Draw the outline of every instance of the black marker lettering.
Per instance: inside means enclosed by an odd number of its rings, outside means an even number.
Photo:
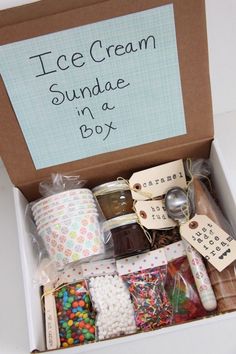
[[[58,94],[58,96],[56,96],[51,100],[52,104],[57,105],[59,105],[63,103],[65,99],[65,96],[61,91],[55,90],[52,88],[59,85],[55,83],[56,84],[51,85],[49,89],[50,92]]]
[[[97,44],[98,44],[100,48],[102,48],[102,44],[101,40],[97,40],[93,42],[90,48],[90,55],[93,61],[98,63],[104,61],[105,59],[105,57],[99,57],[101,58],[96,57],[94,52],[95,52]]]
[[[80,127],[81,135],[83,139],[88,138],[91,136],[92,136],[93,132],[94,131],[90,128],[89,128],[85,125],[81,125]]]
[[[40,61],[41,68],[43,72],[42,73],[35,76],[36,77],[38,77],[46,75],[57,72],[57,70],[46,70],[45,68],[45,64],[42,58],[44,56],[53,53],[50,51],[48,52],[43,53],[33,56],[29,57],[29,59],[39,58],[39,63]]]
[[[103,140],[104,142],[108,137],[109,135],[111,130],[113,129],[114,130],[118,129],[117,128],[112,126],[112,122],[109,123],[111,124],[106,124],[104,125],[108,127],[108,131],[107,134]]]
[[[62,66],[61,62],[63,58],[64,63],[67,63],[67,60],[66,55],[62,55],[58,57],[57,61],[57,65],[59,69],[63,70],[67,70],[69,67],[69,65],[65,66]]]

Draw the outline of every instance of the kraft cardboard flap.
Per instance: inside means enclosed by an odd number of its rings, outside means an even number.
[[[144,165],[144,161],[148,162],[149,156],[151,156],[151,163],[162,160],[161,153],[176,148],[176,158],[182,153],[193,153],[193,146],[209,145],[213,137],[213,129],[211,99],[209,76],[207,41],[204,0],[173,0],[179,64],[186,126],[187,134],[142,145],[89,157],[76,161],[36,170],[2,79],[0,85],[1,116],[0,121],[0,154],[5,164],[13,183],[19,187],[44,179],[52,173],[59,171],[63,173],[76,170],[84,179],[96,174],[96,167],[109,166],[109,171],[104,171],[104,177],[112,175],[116,161],[121,161],[125,165],[130,164],[130,169],[137,168]],[[59,6],[57,1],[47,1],[50,5],[47,12],[46,7],[41,7],[40,18],[29,16],[31,20],[27,21],[20,8],[7,10],[9,21],[1,21],[4,25],[17,20],[19,12],[19,18],[25,22],[17,23],[0,28],[0,41],[2,45],[51,33],[129,14],[169,4],[169,0],[118,0],[101,1],[95,5],[95,1],[74,1],[70,0],[66,8]],[[24,6],[28,13],[35,13],[40,3]],[[195,155],[199,155],[200,149]],[[172,152],[170,156],[175,157]]]

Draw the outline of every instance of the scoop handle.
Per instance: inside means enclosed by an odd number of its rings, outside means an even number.
[[[192,247],[187,241],[183,239],[183,242],[185,247],[186,253],[190,266],[195,282],[199,295],[201,301],[203,306],[206,311],[212,311],[216,309],[217,305],[216,297],[212,288],[208,274],[204,263],[202,257],[197,250]]]

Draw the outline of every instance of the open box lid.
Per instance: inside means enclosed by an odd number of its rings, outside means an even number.
[[[179,65],[175,74],[179,72],[180,92],[182,101],[184,128],[178,133],[164,137],[153,138],[147,142],[123,145],[117,149],[111,148],[110,152],[94,153],[72,161],[49,165],[45,167],[36,168],[19,123],[19,109],[16,115],[14,104],[14,92],[10,94],[8,85],[5,81],[3,71],[0,86],[1,115],[0,120],[0,153],[13,183],[18,187],[31,199],[37,194],[35,188],[38,182],[49,176],[52,172],[77,173],[83,178],[88,179],[92,184],[108,180],[113,176],[120,175],[127,177],[127,171],[138,169],[168,160],[191,156],[207,156],[213,136],[213,124],[208,62],[208,53],[206,29],[205,9],[204,0],[175,0],[171,2],[167,0],[118,0],[96,1],[70,0],[66,2],[59,2],[55,0],[44,0],[35,3],[3,11],[0,16],[0,42],[2,46],[33,38],[58,32],[63,38],[63,31],[69,29],[83,30],[85,34],[92,32],[91,26],[98,23],[101,31],[108,27],[102,27],[104,23],[115,33],[116,45],[123,43],[120,35],[128,35],[132,27],[139,24],[140,18],[133,19],[131,14],[138,14],[144,11],[168,8],[168,13],[172,7],[174,22],[174,30],[177,48],[176,55]],[[136,119],[137,109],[128,105],[129,96],[127,93],[126,100],[127,116]],[[106,50],[107,57],[110,61],[105,68],[115,72],[117,78],[120,74],[110,59],[114,51],[109,54]],[[81,53],[75,48],[77,64],[82,68]],[[167,101],[170,108],[169,112],[180,106],[180,102],[172,106],[172,101],[170,96]],[[94,41],[100,49],[104,43],[98,39],[96,30]],[[130,53],[126,55],[121,54],[120,47],[116,51],[118,59],[128,57]],[[124,34],[121,24],[130,14]],[[43,56],[39,58],[35,52],[42,71],[46,70],[42,65]],[[123,62],[123,67],[131,65],[133,58]],[[90,141],[92,151],[96,151],[96,141]],[[93,73],[94,78],[98,76],[101,69],[98,64],[97,71]],[[157,106],[158,97],[153,94],[152,100]],[[133,122],[132,127],[138,131],[143,130]],[[66,55],[61,48],[60,57],[64,60]],[[160,15],[153,23],[153,26],[163,17]],[[121,32],[117,32],[117,27],[116,19],[121,22],[118,27]],[[151,38],[153,44],[155,39],[153,34],[144,39]],[[40,131],[34,125],[35,133],[41,135]],[[43,97],[38,106],[45,104]],[[146,19],[144,14],[144,22],[148,22],[152,17]],[[40,146],[41,151],[46,150],[45,146]],[[60,49],[60,41],[57,47],[55,44],[56,50]],[[145,102],[145,91],[141,94]],[[156,131],[161,129],[157,122]],[[62,70],[64,75],[66,60]],[[111,18],[113,22],[104,21]],[[113,139],[121,140],[114,135]],[[171,112],[173,120],[175,112]],[[147,59],[142,58],[142,64]],[[21,85],[17,92],[21,92]],[[65,124],[62,129],[67,130]],[[158,86],[157,79],[154,84]],[[154,12],[149,16],[155,16]],[[17,82],[11,81],[17,86]],[[50,135],[51,141],[54,136]],[[151,104],[148,100],[150,110]],[[166,118],[170,119],[167,113]]]

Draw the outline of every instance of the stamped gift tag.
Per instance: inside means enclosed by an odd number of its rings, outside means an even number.
[[[178,160],[172,162],[141,171],[134,173],[131,177],[129,181],[131,188],[137,190],[137,192],[131,190],[133,199],[138,200],[145,200],[150,199],[164,195],[169,189],[173,187],[177,187],[186,188],[186,180],[184,168],[182,160]]]
[[[164,200],[154,200],[150,201],[137,201],[135,204],[136,213],[138,216],[139,220],[142,225],[148,229],[161,229],[170,227],[174,227],[176,226],[176,222],[171,219],[167,214],[165,205],[164,204]]]
[[[190,220],[185,224],[181,226],[180,230],[182,237],[188,241],[193,247],[215,267],[218,271],[222,271],[224,269],[236,259],[236,242],[233,237],[225,232],[209,218],[204,215],[196,215]]]

